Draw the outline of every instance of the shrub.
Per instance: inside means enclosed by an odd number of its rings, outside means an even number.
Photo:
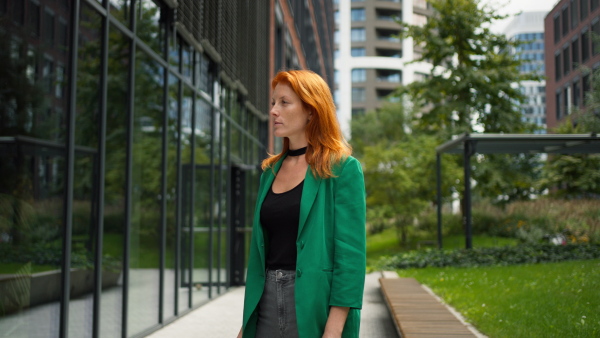
[[[442,218],[442,229],[443,235],[453,235],[460,234],[464,233],[463,229],[462,218],[461,214],[443,213]],[[437,211],[433,208],[427,212],[422,215],[418,218],[418,229],[428,233],[432,235],[437,233]]]
[[[486,247],[469,249],[447,250],[428,249],[423,251],[413,251],[390,256],[384,256],[375,264],[377,268],[385,270],[398,269],[453,266],[454,267],[473,267],[495,265],[507,265],[563,261],[600,258],[600,244],[571,244],[565,245],[535,244],[533,245],[526,245],[499,247]]]

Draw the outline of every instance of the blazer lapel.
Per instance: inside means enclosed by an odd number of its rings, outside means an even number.
[[[301,200],[300,212],[299,223],[298,235],[300,235],[305,224],[311,209],[314,203],[321,182],[321,178],[315,178],[309,166],[307,170],[304,182],[302,195]]]

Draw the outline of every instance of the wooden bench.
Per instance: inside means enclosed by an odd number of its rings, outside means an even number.
[[[433,295],[429,293],[413,278],[380,278],[379,280],[383,296],[392,316],[399,334],[402,338],[455,337],[476,337],[476,335],[471,331],[445,306],[438,301]]]

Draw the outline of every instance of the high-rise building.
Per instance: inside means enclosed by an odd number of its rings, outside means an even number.
[[[279,70],[292,69],[309,69],[321,75],[332,89],[334,88],[333,77],[334,73],[333,64],[334,51],[333,40],[334,24],[333,19],[333,0],[319,1],[291,0],[287,1],[282,0],[272,1],[275,15],[271,17],[271,43],[270,54],[271,60],[269,78],[273,78]],[[281,151],[282,139],[275,139],[270,136],[269,153]],[[269,134],[272,135],[272,125],[269,125]]]
[[[545,18],[546,89],[547,107],[547,124],[549,129],[556,126],[575,109],[584,108],[584,99],[591,90],[590,71],[598,68],[600,60],[600,42],[598,38],[600,34],[600,0],[560,0]]]
[[[545,75],[544,58],[544,18],[547,12],[523,12],[513,18],[509,23],[503,33],[510,39],[524,42],[514,50],[517,58],[521,59],[523,63],[519,68],[520,73],[533,73],[541,76]],[[525,81],[521,82],[520,90],[526,97],[526,101],[522,103],[521,108],[523,119],[527,122],[536,124],[541,128],[539,132],[545,132],[546,128],[546,101],[545,80],[540,81]]]
[[[379,108],[387,97],[401,84],[408,84],[429,75],[431,66],[424,63],[405,64],[421,56],[419,46],[414,46],[412,38],[400,39],[397,36],[400,31],[400,26],[396,20],[416,25],[425,24],[432,11],[425,0],[389,0],[385,1],[363,0],[337,0],[335,16],[336,25],[335,38],[336,53],[335,60],[335,95],[338,117],[345,135],[350,136],[350,125],[352,117]]]
[[[270,78],[279,67],[308,67],[330,80],[333,76],[333,6],[332,1],[276,0],[0,0],[0,337],[142,337],[228,290],[229,286],[244,284],[246,254],[262,160],[273,146],[269,130]]]

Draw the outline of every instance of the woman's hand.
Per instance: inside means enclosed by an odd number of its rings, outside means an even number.
[[[322,338],[341,338],[346,319],[348,315],[349,307],[345,307],[331,306],[330,310],[324,333]]]
[[[243,332],[243,328],[241,328],[237,336],[237,338],[242,338]]]

